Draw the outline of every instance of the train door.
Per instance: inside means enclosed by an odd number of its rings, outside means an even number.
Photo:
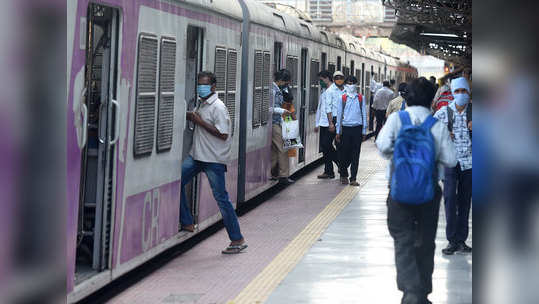
[[[301,84],[300,82],[301,90],[301,101],[299,117],[300,125],[300,131],[301,141],[305,147],[305,125],[306,115],[305,111],[306,107],[307,83],[307,49],[302,47],[301,54]],[[298,162],[301,163],[305,161],[305,148],[300,148],[298,155]]]
[[[202,28],[191,26],[187,26],[186,45],[186,57],[185,80],[185,100],[187,103],[187,111],[191,111],[195,108],[197,100],[196,88],[197,84],[197,78],[198,72],[202,71],[203,67],[203,56],[204,48],[203,35],[204,33]],[[198,222],[198,191],[199,178],[195,177],[190,184],[187,185],[185,189],[188,200],[190,204],[191,210],[195,224]],[[193,123],[188,121],[187,126],[184,131],[183,142],[183,148],[182,161],[187,157],[191,148],[192,144],[194,128],[195,127]]]
[[[103,270],[109,266],[111,235],[111,220],[114,194],[115,149],[119,134],[119,107],[117,101],[118,54],[119,16],[119,10],[96,4],[90,4],[88,9],[86,33],[85,92],[84,104],[88,111],[87,132],[87,143],[82,152],[81,178],[79,200],[77,247],[77,281],[81,281],[93,273]]]

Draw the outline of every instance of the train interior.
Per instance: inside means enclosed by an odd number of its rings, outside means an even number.
[[[197,78],[198,72],[203,70],[204,38],[204,31],[201,27],[189,26],[187,27],[186,50],[185,88],[185,100],[187,103],[187,111],[191,111],[195,110],[197,98],[196,92]],[[191,210],[195,224],[198,224],[199,196],[199,185],[200,177],[196,176],[185,188],[186,194]],[[192,143],[194,128],[194,124],[188,120],[183,136],[183,149],[182,160],[188,156]]]
[[[87,129],[88,141],[82,152],[78,221],[76,260],[76,283],[80,282],[109,267],[110,250],[111,214],[113,196],[114,156],[114,145],[118,135],[112,129],[116,122],[113,115],[115,102],[116,97],[117,63],[117,50],[119,22],[119,10],[95,4],[90,4],[88,9],[86,35],[85,85],[86,89],[85,103],[88,109],[88,124]]]

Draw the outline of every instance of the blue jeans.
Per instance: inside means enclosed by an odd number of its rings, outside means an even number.
[[[455,168],[445,168],[444,191],[443,191],[445,207],[446,221],[446,236],[449,242],[454,243],[458,243],[466,241],[469,231],[469,214],[471,205],[472,193],[472,169],[465,170],[461,170],[459,163]]]
[[[187,204],[187,198],[185,192],[185,185],[189,183],[197,174],[203,171],[206,175],[209,181],[214,197],[217,202],[219,208],[223,219],[224,225],[231,241],[241,240],[243,237],[240,231],[239,223],[236,214],[225,187],[225,177],[226,167],[224,164],[204,162],[194,160],[190,155],[184,161],[182,165],[181,188],[180,215],[180,221],[182,226],[193,225],[193,219],[190,208]]]

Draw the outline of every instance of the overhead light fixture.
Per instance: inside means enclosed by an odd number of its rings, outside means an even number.
[[[434,33],[421,33],[418,35],[425,36],[430,36],[443,37],[454,38],[458,38],[460,37],[454,34],[450,34]]]

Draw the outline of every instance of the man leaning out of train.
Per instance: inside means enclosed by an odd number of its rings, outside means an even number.
[[[284,144],[282,136],[282,131],[281,124],[282,120],[281,115],[289,113],[289,111],[283,108],[283,93],[291,79],[291,75],[289,71],[285,69],[282,69],[274,73],[274,80],[272,90],[273,103],[270,109],[272,116],[272,129],[271,162],[271,170],[272,180],[279,180],[279,183],[287,185],[295,182],[289,178],[289,160],[288,151],[284,149]]]
[[[388,210],[388,226],[390,234],[394,241],[398,289],[404,293],[401,304],[420,304],[431,303],[427,297],[432,291],[432,275],[434,267],[435,240],[442,193],[438,182],[443,173],[443,167],[454,167],[457,163],[455,148],[446,126],[431,115],[430,106],[435,93],[435,86],[427,78],[421,77],[408,83],[406,102],[408,106],[405,110],[394,113],[389,116],[376,141],[377,147],[385,158],[391,159],[391,189],[387,200]]]
[[[358,170],[361,144],[367,133],[367,110],[363,96],[357,93],[357,78],[353,76],[347,76],[345,83],[345,93],[342,97],[342,101],[339,103],[337,117],[337,131],[336,140],[340,145],[341,153],[339,173],[340,173],[341,181],[346,184],[348,183],[352,186],[360,186],[356,179]],[[348,179],[348,168],[350,165],[350,178]]]
[[[223,222],[231,242],[227,248],[221,252],[225,254],[232,254],[239,253],[247,247],[245,240],[241,233],[238,219],[225,186],[225,173],[227,169],[226,164],[229,157],[231,145],[230,137],[231,121],[225,104],[220,100],[215,92],[217,83],[215,75],[211,72],[204,71],[198,74],[197,94],[200,100],[194,112],[187,112],[187,119],[195,123],[192,148],[189,155],[182,164],[180,214],[180,218],[182,229],[193,233],[195,229],[190,208],[188,207],[185,191],[185,187],[200,171],[205,173],[211,186],[213,195],[216,200],[222,216]]]

